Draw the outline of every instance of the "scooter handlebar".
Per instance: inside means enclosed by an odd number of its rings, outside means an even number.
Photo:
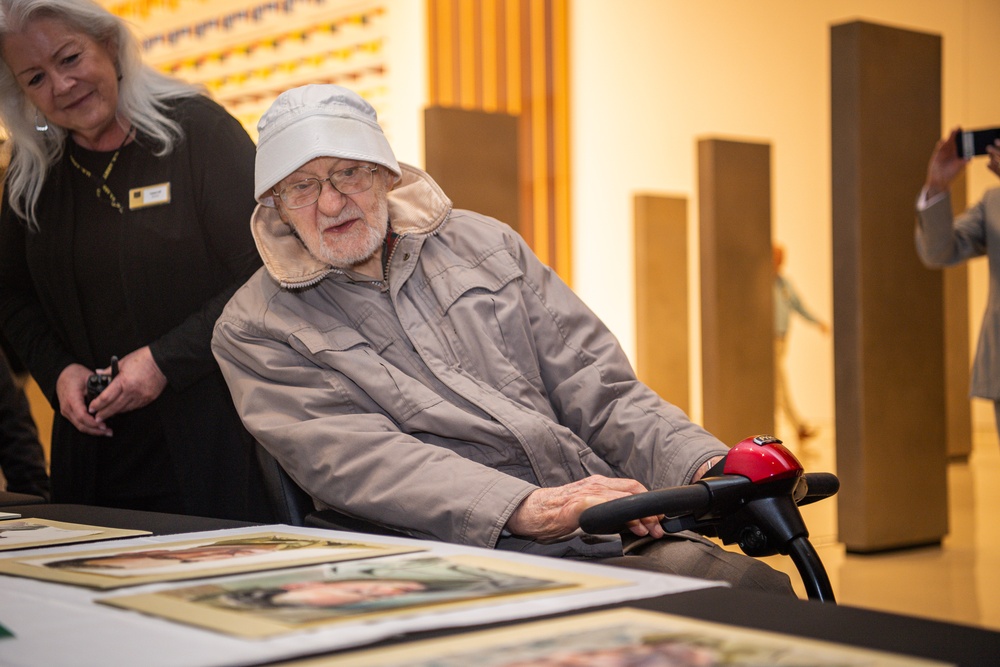
[[[589,534],[611,534],[623,531],[628,522],[650,516],[680,517],[690,515],[711,521],[711,514],[717,512],[724,514],[762,494],[771,495],[767,484],[754,484],[744,476],[728,474],[716,477],[705,478],[691,485],[661,489],[616,499],[589,508],[580,515],[580,527]],[[833,495],[839,490],[839,479],[832,473],[805,473],[806,494],[797,501],[797,505],[808,504]]]
[[[801,506],[835,495],[839,490],[840,486],[839,478],[834,473],[828,473],[818,472],[816,473],[806,473],[804,476],[807,487],[807,491],[805,496],[796,503]]]
[[[621,531],[629,521],[644,517],[658,515],[677,516],[707,509],[711,502],[712,495],[708,488],[702,484],[697,483],[691,485],[657,490],[620,498],[590,507],[581,514],[580,524],[584,531],[596,535],[617,533]]]

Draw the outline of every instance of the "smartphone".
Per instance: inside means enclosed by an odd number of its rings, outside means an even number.
[[[956,137],[956,142],[958,155],[964,159],[969,159],[974,156],[986,154],[986,147],[992,145],[996,139],[1000,138],[1000,127],[996,127],[965,131],[961,131]]]

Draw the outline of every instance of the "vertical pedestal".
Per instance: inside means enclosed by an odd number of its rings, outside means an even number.
[[[425,160],[426,170],[442,188],[457,208],[469,209],[501,220],[520,232],[518,161],[518,117],[513,115],[442,107],[431,107],[425,110]]]
[[[634,202],[635,272],[637,343],[637,376],[665,399],[686,412],[690,412],[690,396],[687,235],[687,198],[636,194]]]
[[[698,142],[702,336],[704,427],[731,446],[750,435],[774,431],[773,272],[771,254],[770,146],[765,144],[706,138]]]
[[[941,131],[940,103],[941,41],[939,37],[857,21],[831,28],[832,171],[837,469],[842,484],[838,496],[839,538],[851,552],[867,552],[939,542],[947,532],[946,433],[942,272],[923,268],[914,249],[914,203],[924,179],[928,157]]]

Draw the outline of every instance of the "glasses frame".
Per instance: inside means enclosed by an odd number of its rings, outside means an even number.
[[[296,210],[308,207],[316,204],[321,196],[324,183],[328,183],[335,190],[345,196],[366,192],[374,186],[374,174],[379,170],[379,165],[372,166],[364,165],[356,165],[332,172],[325,178],[321,179],[312,177],[303,179],[287,186],[278,191],[272,189],[272,194],[280,199],[285,207],[290,210]],[[369,175],[368,185],[361,189],[348,192],[342,191],[334,182],[334,177],[344,172],[358,169],[365,170]],[[318,182],[318,189],[314,200],[305,204],[291,205],[286,198],[286,194],[289,189],[310,181]]]

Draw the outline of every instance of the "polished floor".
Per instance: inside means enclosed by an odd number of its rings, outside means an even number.
[[[837,502],[830,499],[800,508],[810,532],[810,538],[827,570],[838,604],[916,616],[1000,631],[1000,445],[995,431],[976,432],[971,455],[966,463],[950,463],[948,473],[949,495],[949,533],[941,545],[874,555],[847,554],[837,539]],[[836,472],[832,439],[821,431],[806,450],[791,446],[807,471]],[[801,597],[806,596],[791,559],[781,555],[763,559],[790,575]]]

